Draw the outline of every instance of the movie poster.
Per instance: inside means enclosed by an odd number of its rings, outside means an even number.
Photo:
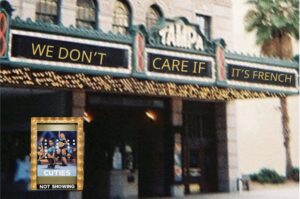
[[[83,190],[83,138],[83,120],[79,117],[71,117],[69,118],[32,118],[31,125],[31,190]]]
[[[175,136],[174,151],[174,174],[175,182],[182,182],[183,177],[182,174],[182,149],[181,138],[181,134],[177,133],[175,133],[174,138]]]

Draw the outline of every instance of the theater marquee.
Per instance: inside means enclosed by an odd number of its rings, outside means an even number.
[[[129,35],[117,35],[110,32],[106,33],[100,30],[88,30],[66,27],[62,25],[51,25],[18,18],[11,19],[2,8],[0,15],[4,24],[2,28],[2,38],[3,48],[0,47],[0,54],[1,66],[0,73],[0,85],[7,85],[31,87],[75,88],[96,90],[102,88],[106,91],[117,87],[116,92],[124,93],[125,91],[136,92],[128,83],[130,78],[141,85],[149,85],[149,81],[155,85],[166,83],[166,88],[177,87],[181,85],[188,85],[194,87],[199,91],[201,87],[228,89],[228,93],[233,89],[270,94],[286,95],[299,93],[299,64],[297,60],[284,60],[267,57],[258,57],[231,52],[226,50],[226,42],[222,39],[211,40],[204,35],[198,24],[191,23],[184,17],[178,17],[171,19],[161,18],[157,24],[149,30],[140,24],[129,27]],[[124,78],[124,84],[113,84],[111,80],[118,82],[118,78]],[[23,76],[20,71],[29,74]],[[106,85],[103,80],[110,80]],[[53,74],[61,75],[61,77],[54,76]],[[47,74],[48,79],[42,74]],[[70,74],[65,76],[60,74]],[[150,87],[150,92],[154,89]]]
[[[30,63],[51,66],[54,68],[60,67],[67,68],[74,68],[93,71],[97,71],[123,73],[129,74],[131,71],[131,48],[127,45],[82,39],[41,33],[16,30],[11,30],[11,43],[10,60],[26,63]]]
[[[215,72],[214,59],[211,57],[194,54],[190,54],[175,52],[161,50],[151,49],[147,49],[146,52],[147,52],[146,65],[147,67],[146,74],[151,77],[159,77],[163,79],[171,80],[179,80],[183,81],[185,80],[189,80],[200,83],[207,83],[215,81]]]
[[[231,60],[227,60],[227,81],[228,85],[252,88],[263,89],[270,90],[268,89],[276,90],[293,91],[297,91],[298,83],[297,85],[298,79],[298,73],[296,69],[279,67],[270,65],[253,63],[244,62]]]

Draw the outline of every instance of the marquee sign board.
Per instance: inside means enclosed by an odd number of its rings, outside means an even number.
[[[225,52],[225,41],[221,39],[210,40],[201,32],[199,25],[191,23],[184,17],[179,17],[172,19],[163,18],[153,27],[149,30],[142,25],[132,26],[128,35],[116,35],[94,30],[85,30],[66,27],[62,25],[52,25],[45,23],[39,23],[29,20],[24,21],[18,17],[10,20],[10,14],[5,17],[2,12],[0,19],[0,43],[4,45],[0,49],[0,61],[7,66],[32,68],[45,71],[58,71],[76,73],[84,73],[94,75],[104,75],[132,77],[140,79],[188,84],[194,84],[204,86],[217,86],[257,91],[290,94],[299,92],[298,82],[299,78],[297,66],[298,62],[268,58],[262,58],[234,53]],[[9,83],[14,82],[10,79]]]
[[[242,87],[250,87],[263,89],[268,90],[276,90],[293,91],[297,91],[298,83],[297,85],[298,79],[298,73],[296,69],[286,68],[274,66],[259,64],[242,62],[233,60],[227,60],[227,83],[230,85],[234,85]]]
[[[66,67],[82,69],[94,71],[103,71],[115,73],[125,73],[129,74],[131,71],[131,50],[130,46],[120,44],[89,40],[48,34],[24,31],[16,30],[11,30],[11,39],[10,44],[11,48],[10,55],[10,60],[28,63],[34,63],[44,65],[48,65],[56,67]]]
[[[249,67],[245,67],[237,65],[233,65],[229,64],[228,67],[229,74],[228,77],[229,80],[233,80],[252,83],[256,83],[272,85],[290,87],[296,87],[296,75],[295,73],[291,73],[276,71],[261,69],[257,68],[257,69]]]
[[[150,49],[146,49],[146,67],[147,65],[146,75],[153,77],[159,77],[163,79],[167,79],[171,81],[174,80],[180,80],[183,82],[191,80],[197,83],[211,83],[215,81],[215,68],[214,59],[211,57],[198,55],[194,54],[190,54],[160,50]]]
[[[207,61],[199,60],[188,58],[177,57],[150,53],[148,55],[148,65],[149,71],[154,72],[169,74],[184,75],[188,76],[203,77],[208,77],[208,78],[212,77],[212,75],[211,62]]]

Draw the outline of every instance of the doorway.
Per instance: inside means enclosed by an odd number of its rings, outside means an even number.
[[[85,149],[85,185],[83,198],[117,198],[161,196],[167,195],[166,182],[167,175],[166,166],[168,158],[167,158],[165,141],[166,129],[167,124],[166,119],[165,102],[161,100],[152,100],[137,98],[90,95],[88,99],[87,112],[91,116],[92,121],[86,125],[86,133],[85,138],[86,142]]]
[[[183,119],[184,123],[183,127],[184,147],[184,166],[183,170],[184,178],[185,193],[190,194],[196,194],[208,192],[217,192],[217,163],[216,140],[215,115],[215,103],[201,103],[197,102],[185,101],[183,105]]]

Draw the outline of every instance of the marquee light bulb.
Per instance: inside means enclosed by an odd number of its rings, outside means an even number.
[[[147,110],[145,113],[148,118],[153,121],[156,121],[157,119],[157,113],[156,112],[151,110]]]
[[[90,123],[92,121],[92,117],[91,114],[87,113],[88,112],[84,112],[83,117],[86,122]]]

